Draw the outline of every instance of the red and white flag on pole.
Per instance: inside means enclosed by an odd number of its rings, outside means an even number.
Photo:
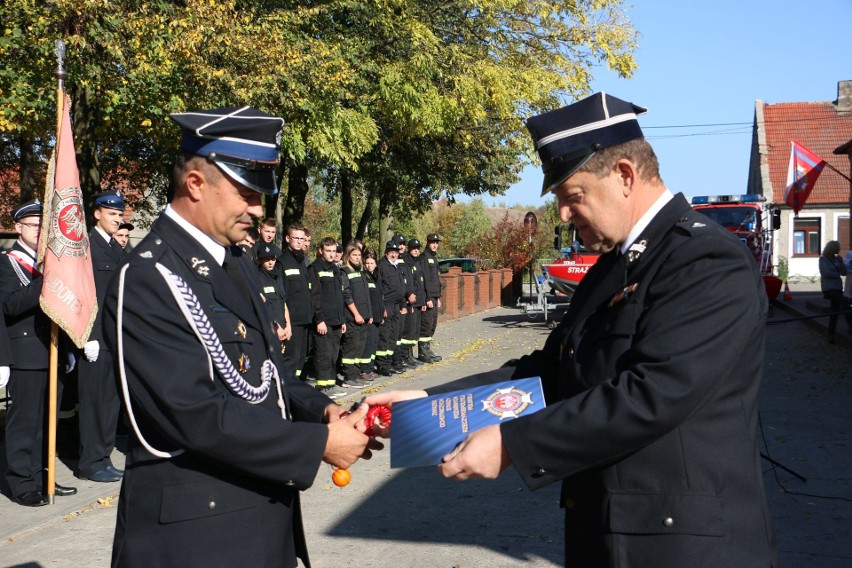
[[[803,207],[826,163],[827,162],[801,144],[795,141],[790,141],[792,146],[785,192],[785,203],[794,210],[796,216]]]
[[[56,147],[49,162],[39,247],[39,260],[44,278],[40,301],[42,309],[71,339],[80,349],[87,342],[97,311],[97,301],[87,232],[70,118],[70,101],[66,94],[63,98],[62,120],[57,136]]]

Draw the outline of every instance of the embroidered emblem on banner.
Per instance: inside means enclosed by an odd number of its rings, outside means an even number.
[[[483,409],[496,416],[500,417],[501,420],[507,418],[515,418],[525,411],[533,402],[530,393],[522,391],[513,387],[502,389],[498,389],[490,396],[485,400],[481,401],[483,405]]]
[[[88,240],[83,238],[86,234],[86,227],[80,195],[80,188],[67,188],[57,189],[52,198],[54,202],[51,206],[51,210],[59,212],[52,220],[51,225],[48,229],[48,247],[60,260],[63,256],[78,257],[86,256]]]

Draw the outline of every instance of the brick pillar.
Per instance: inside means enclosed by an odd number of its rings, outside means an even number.
[[[503,268],[501,271],[503,276],[502,279],[502,292],[501,297],[503,305],[509,306],[514,304],[513,281],[513,273],[511,268]]]
[[[490,283],[490,276],[491,270],[481,271],[478,274],[479,278],[477,283],[478,287],[478,292],[479,306],[477,306],[477,311],[482,311],[490,309],[492,306],[489,299]]]
[[[475,281],[476,275],[473,273],[467,273],[463,272],[460,275],[462,282],[461,292],[462,296],[462,305],[459,312],[460,317],[472,314],[476,312],[475,299]]]
[[[503,274],[501,269],[490,270],[490,306],[500,306],[502,303],[501,293],[502,287],[502,280]]]
[[[448,273],[440,274],[442,289],[442,313],[439,313],[439,321],[455,320],[460,316],[458,315],[460,301],[458,280],[462,269],[459,267],[450,267]]]

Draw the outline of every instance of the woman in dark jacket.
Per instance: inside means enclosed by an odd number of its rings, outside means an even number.
[[[360,248],[355,244],[350,243],[346,247],[343,254],[341,269],[348,282],[348,294],[345,294],[346,310],[346,331],[342,339],[342,368],[344,376],[343,387],[361,388],[367,385],[367,381],[361,380],[359,367],[362,362],[369,329],[373,321],[371,304],[367,279],[361,263],[362,255]]]
[[[840,254],[840,245],[838,241],[829,241],[824,248],[822,254],[819,258],[819,267],[821,288],[824,298],[830,300],[831,304],[828,331],[828,342],[833,343],[839,313],[844,313],[850,333],[852,333],[852,311],[850,311],[849,299],[843,296],[843,284],[842,277],[847,275],[847,271]]]

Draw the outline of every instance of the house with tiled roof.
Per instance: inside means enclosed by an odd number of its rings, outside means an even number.
[[[818,279],[818,258],[827,241],[840,240],[843,255],[849,249],[850,213],[850,181],[843,176],[849,176],[850,162],[848,156],[833,154],[834,150],[849,141],[852,136],[852,81],[839,81],[836,101],[814,102],[766,103],[759,99],[755,103],[755,113],[748,184],[748,192],[762,194],[768,202],[780,206],[782,214],[781,228],[774,232],[773,264],[777,266],[780,259],[787,259],[790,280]],[[784,204],[792,140],[801,143],[828,163],[819,177],[803,209],[795,216],[792,209]]]

